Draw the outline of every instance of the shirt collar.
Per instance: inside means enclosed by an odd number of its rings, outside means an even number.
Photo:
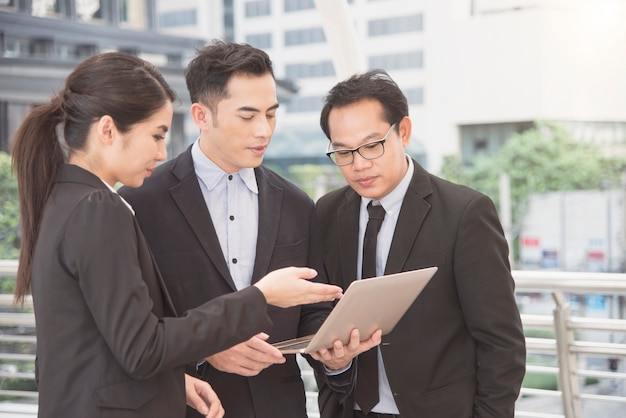
[[[198,139],[192,146],[191,152],[195,173],[206,186],[208,190],[213,190],[221,180],[225,178],[228,174],[238,175],[242,180],[248,189],[253,193],[258,194],[258,186],[253,168],[243,168],[235,173],[227,173],[219,167],[204,154],[200,148]]]
[[[122,201],[129,209],[134,216],[135,214],[135,212],[131,205],[112,187],[106,182],[104,180],[100,179],[110,191],[118,195]]]
[[[390,193],[380,200],[380,204],[382,205],[386,213],[390,215],[395,214],[395,212],[400,210],[405,195],[410,183],[414,170],[413,160],[407,155],[406,156],[408,163],[408,169],[401,181]],[[362,208],[366,208],[367,206],[373,199],[367,198],[361,198],[361,204]]]

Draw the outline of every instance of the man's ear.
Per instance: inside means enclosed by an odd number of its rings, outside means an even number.
[[[404,148],[410,144],[412,128],[412,122],[408,116],[405,116],[399,123],[399,132]]]
[[[108,115],[104,115],[97,121],[97,125],[96,132],[98,136],[99,141],[105,144],[111,144],[116,136],[118,132],[112,117]]]
[[[190,113],[195,123],[201,130],[209,128],[213,125],[212,114],[209,108],[203,104],[196,102],[191,105],[190,109]]]

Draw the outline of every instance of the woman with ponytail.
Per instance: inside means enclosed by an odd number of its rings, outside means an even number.
[[[166,157],[165,136],[171,124],[175,94],[158,71],[144,60],[124,53],[103,53],[84,60],[68,77],[62,90],[47,103],[35,108],[22,123],[13,140],[13,164],[19,185],[22,237],[15,297],[19,303],[32,291],[37,327],[37,380],[39,391],[39,417],[123,418],[130,417],[184,417],[186,402],[209,417],[221,417],[224,413],[219,400],[208,384],[184,374],[185,367],[270,329],[271,323],[267,311],[269,304],[281,307],[332,300],[342,294],[339,287],[310,282],[316,271],[301,266],[272,271],[252,287],[213,300],[189,312],[175,312],[131,207],[113,189],[118,183],[137,188]],[[274,362],[281,362],[282,355],[276,350]]]

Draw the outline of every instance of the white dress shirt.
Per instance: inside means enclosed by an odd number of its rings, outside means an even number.
[[[393,236],[404,197],[409,186],[414,170],[412,159],[407,156],[408,164],[408,168],[406,174],[396,188],[385,197],[379,201],[385,210],[385,216],[377,237],[376,262],[377,277],[383,275],[392,241]],[[378,354],[379,384],[379,402],[372,410],[372,412],[391,414],[399,414],[386,374],[380,348],[376,347]],[[363,242],[366,226],[369,218],[367,207],[372,199],[366,198],[361,198],[359,226],[359,242],[357,267],[357,280],[361,280],[362,260]],[[355,402],[355,410],[360,408]]]
[[[248,287],[251,283],[256,253],[256,247],[258,232],[258,186],[253,168],[246,168],[234,173],[226,173],[208,158],[202,151],[197,140],[193,145],[191,151],[195,172],[199,181],[200,187],[218,237],[221,248],[232,278],[238,290]]]

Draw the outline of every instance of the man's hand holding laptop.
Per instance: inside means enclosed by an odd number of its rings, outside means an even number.
[[[350,335],[350,339],[348,343],[344,345],[340,339],[335,340],[332,348],[318,350],[320,351],[309,353],[313,358],[323,363],[330,370],[339,370],[344,368],[349,365],[352,360],[358,355],[380,344],[382,335],[382,331],[378,329],[368,338],[361,341],[360,333],[358,329],[353,329]]]
[[[244,376],[256,376],[264,369],[274,364],[281,364],[285,362],[284,354],[277,348],[266,342],[269,336],[263,332],[246,341],[205,359],[215,368],[223,372],[234,373]],[[323,363],[330,370],[338,370],[344,368],[359,354],[380,344],[382,331],[377,329],[368,339],[360,341],[360,334],[358,328],[351,331],[349,342],[344,345],[341,340],[337,339],[330,348],[310,353],[313,358]]]

